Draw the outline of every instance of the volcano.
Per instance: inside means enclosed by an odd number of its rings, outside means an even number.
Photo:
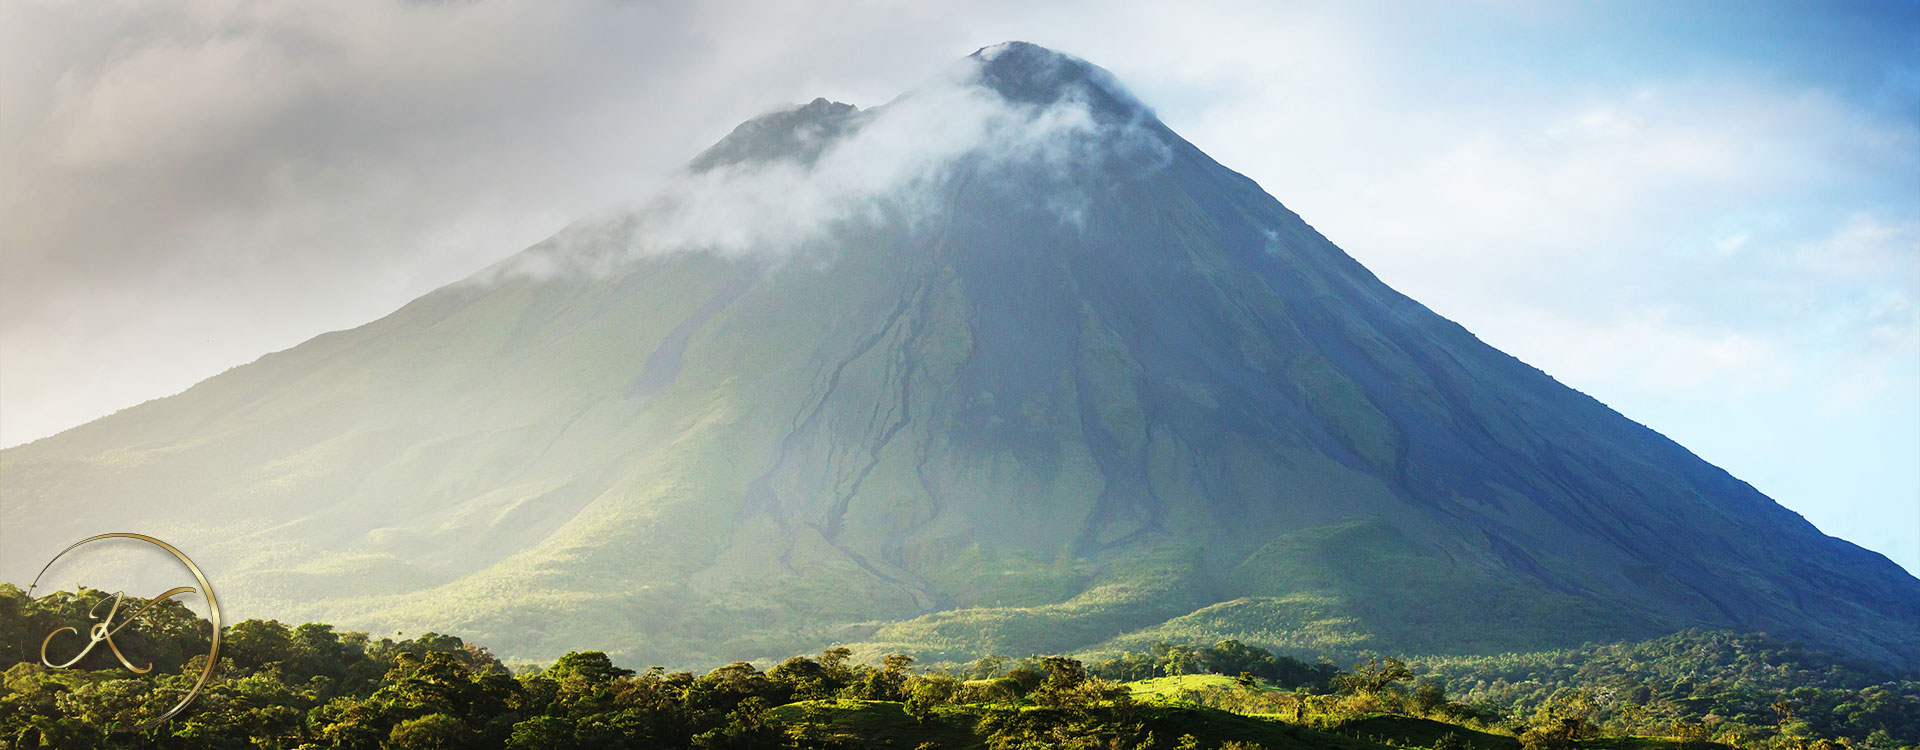
[[[597,647],[628,663],[700,664],[793,654],[837,642],[937,659],[1106,650],[1227,637],[1310,653],[1489,653],[1652,636],[1692,627],[1769,631],[1866,658],[1920,667],[1920,582],[1884,557],[1830,536],[1685,448],[1506,354],[1384,284],[1258,186],[1185,142],[1102,68],[1040,47],[1015,42],[980,50],[942,78],[872,110],[823,100],[753,119],[693,160],[672,188],[632,209],[592,219],[363,327],[320,336],[160,399],[0,454],[0,578],[22,582],[68,541],[129,526],[189,550],[239,617],[318,618],[361,629],[453,632],[526,659]]]

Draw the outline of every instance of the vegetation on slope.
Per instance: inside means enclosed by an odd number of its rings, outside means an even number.
[[[1376,518],[1308,528],[1281,535],[1242,560],[1220,583],[1221,597],[1214,603],[1084,649],[1094,652],[1142,650],[1157,642],[1208,643],[1232,638],[1273,649],[1332,656],[1370,650],[1431,654],[1485,654],[1650,636],[1675,630],[1603,605],[1452,560],[1411,540],[1401,529]]]
[[[1567,695],[1582,694],[1591,702],[1593,719],[1609,727],[1656,727],[1664,724],[1685,725],[1725,741],[1748,744],[1774,738],[1842,737],[1879,747],[1920,737],[1920,682],[1881,666],[1837,659],[1827,653],[1757,635],[1692,630],[1649,641],[1500,656],[1439,658],[1416,663],[1415,673],[1444,684],[1470,704],[1504,708],[1510,716],[1527,715]]]
[[[171,706],[201,668],[211,632],[175,600],[163,602],[115,638],[137,661],[152,660],[153,672],[131,677],[103,654],[91,655],[74,670],[50,670],[37,663],[39,634],[78,620],[110,594],[88,590],[27,599],[18,588],[0,584],[0,748],[548,748],[1039,748],[1443,750],[1714,750],[1721,743],[1772,750],[1912,747],[1920,720],[1920,686],[1756,636],[1688,632],[1653,642],[1489,659],[1414,662],[1376,657],[1345,671],[1230,641],[1207,646],[1160,645],[1088,665],[1071,657],[985,658],[946,670],[916,670],[910,657],[892,654],[873,666],[855,663],[844,647],[762,668],[742,661],[704,673],[622,669],[601,652],[571,652],[548,666],[511,673],[483,648],[436,633],[398,641],[311,623],[292,628],[273,621],[244,620],[223,633],[223,670],[187,713],[141,734],[108,732]],[[1781,694],[1785,716],[1769,733],[1697,713]],[[1628,711],[1619,700],[1641,700],[1648,710]]]

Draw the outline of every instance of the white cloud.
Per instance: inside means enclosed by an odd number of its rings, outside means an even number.
[[[963,168],[980,177],[1017,170],[1009,179],[1059,178],[1064,193],[1049,194],[1047,206],[1065,223],[1077,224],[1086,199],[1067,172],[1113,153],[1122,158],[1143,158],[1148,169],[1164,166],[1171,157],[1167,145],[1138,118],[1109,124],[1096,119],[1083,87],[1046,106],[1010,101],[981,81],[979,66],[970,58],[881,108],[845,115],[857,123],[810,160],[750,160],[672,176],[632,208],[566,232],[538,251],[517,255],[473,277],[484,284],[504,274],[544,278],[563,273],[605,274],[627,259],[676,252],[701,251],[784,259],[837,225],[851,221],[904,221],[910,226],[933,216],[946,199],[946,186]],[[1123,101],[1133,99],[1116,81],[1092,82]]]
[[[1839,280],[1883,279],[1890,275],[1895,279],[1911,280],[1920,274],[1920,221],[1887,221],[1869,212],[1858,212],[1849,216],[1826,238],[1801,245],[1794,254],[1798,265],[1807,272]]]
[[[1575,373],[1575,386],[1602,393],[1623,387],[1658,392],[1697,392],[1727,403],[1752,397],[1756,392],[1776,390],[1804,373],[1795,365],[1785,342],[1748,331],[1684,323],[1685,313],[1669,308],[1639,308],[1600,318],[1573,317],[1562,311],[1534,308],[1514,312],[1493,332],[1496,338],[1528,342],[1527,361],[1551,374]]]

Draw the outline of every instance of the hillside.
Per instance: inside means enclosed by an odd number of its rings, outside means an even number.
[[[875,109],[818,101],[749,122],[695,160],[672,190],[629,213],[579,223],[550,240],[357,329],[326,334],[156,401],[0,454],[0,578],[24,583],[61,545],[108,527],[136,528],[189,550],[239,617],[324,620],[371,631],[450,632],[535,661],[603,643],[621,661],[709,666],[851,643],[862,656],[902,652],[928,659],[1143,648],[1157,639],[1237,639],[1278,648],[1475,655],[1654,637],[1690,627],[1764,631],[1907,667],[1920,665],[1920,582],[1883,557],[1834,538],[1668,439],[1496,349],[1382,282],[1276,200],[1172,132],[1104,70],[1061,53],[1016,43],[980,50],[946,76]],[[106,556],[59,571],[67,580],[146,590]]]
[[[185,713],[153,732],[105,733],[168,707],[197,674],[211,632],[178,602],[165,602],[122,639],[133,659],[155,665],[152,673],[131,677],[105,655],[75,670],[50,670],[16,655],[31,651],[41,631],[82,616],[104,592],[52,593],[29,602],[17,588],[0,588],[0,747],[91,747],[514,748],[920,748],[1125,748],[1133,750],[1238,749],[1704,750],[1731,747],[1895,750],[1920,742],[1920,683],[1866,675],[1826,655],[1784,646],[1762,636],[1700,633],[1557,654],[1518,655],[1498,663],[1413,664],[1420,677],[1377,660],[1345,670],[1313,667],[1305,684],[1297,660],[1237,644],[1169,645],[1137,658],[1088,664],[1064,656],[985,661],[952,670],[924,669],[905,656],[889,655],[873,666],[852,661],[844,648],[764,665],[735,663],[701,674],[656,667],[636,672],[595,651],[576,652],[511,674],[482,646],[432,632],[397,641],[310,623],[296,627],[250,619],[226,628],[223,670]],[[1697,693],[1769,699],[1795,716],[1776,722],[1634,691],[1636,671],[1670,674],[1758,673],[1777,663],[1794,671],[1738,685],[1702,686]],[[1574,677],[1510,704],[1486,695],[1459,697],[1473,680],[1500,680],[1540,667],[1569,670]],[[1830,690],[1851,713],[1836,730],[1815,727],[1829,717],[1825,708],[1800,702],[1801,689]],[[1123,683],[1113,672],[1143,667],[1168,674]],[[1787,695],[1764,693],[1767,679],[1793,684]]]

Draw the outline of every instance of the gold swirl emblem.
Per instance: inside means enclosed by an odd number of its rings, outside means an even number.
[[[182,711],[197,697],[216,669],[221,638],[221,618],[218,603],[211,586],[202,572],[185,554],[167,542],[146,535],[124,532],[95,535],[68,546],[46,564],[28,588],[29,597],[47,571],[63,556],[77,548],[96,541],[119,538],[139,540],[158,547],[173,555],[193,574],[199,587],[176,587],[157,596],[116,626],[115,622],[124,596],[122,592],[96,603],[88,615],[98,621],[90,630],[88,644],[73,657],[56,665],[47,657],[47,650],[55,637],[68,632],[78,634],[78,629],[71,626],[56,629],[43,640],[40,654],[42,663],[51,668],[66,668],[76,663],[103,641],[125,668],[139,675],[152,670],[151,662],[144,668],[134,666],[113,641],[112,636],[137,619],[149,609],[164,600],[181,594],[200,593],[207,603],[212,631],[211,647],[204,667],[198,679],[182,699],[166,712],[131,727],[113,727],[113,731],[142,731],[167,721]],[[98,612],[101,606],[110,602],[112,606],[103,618]]]

